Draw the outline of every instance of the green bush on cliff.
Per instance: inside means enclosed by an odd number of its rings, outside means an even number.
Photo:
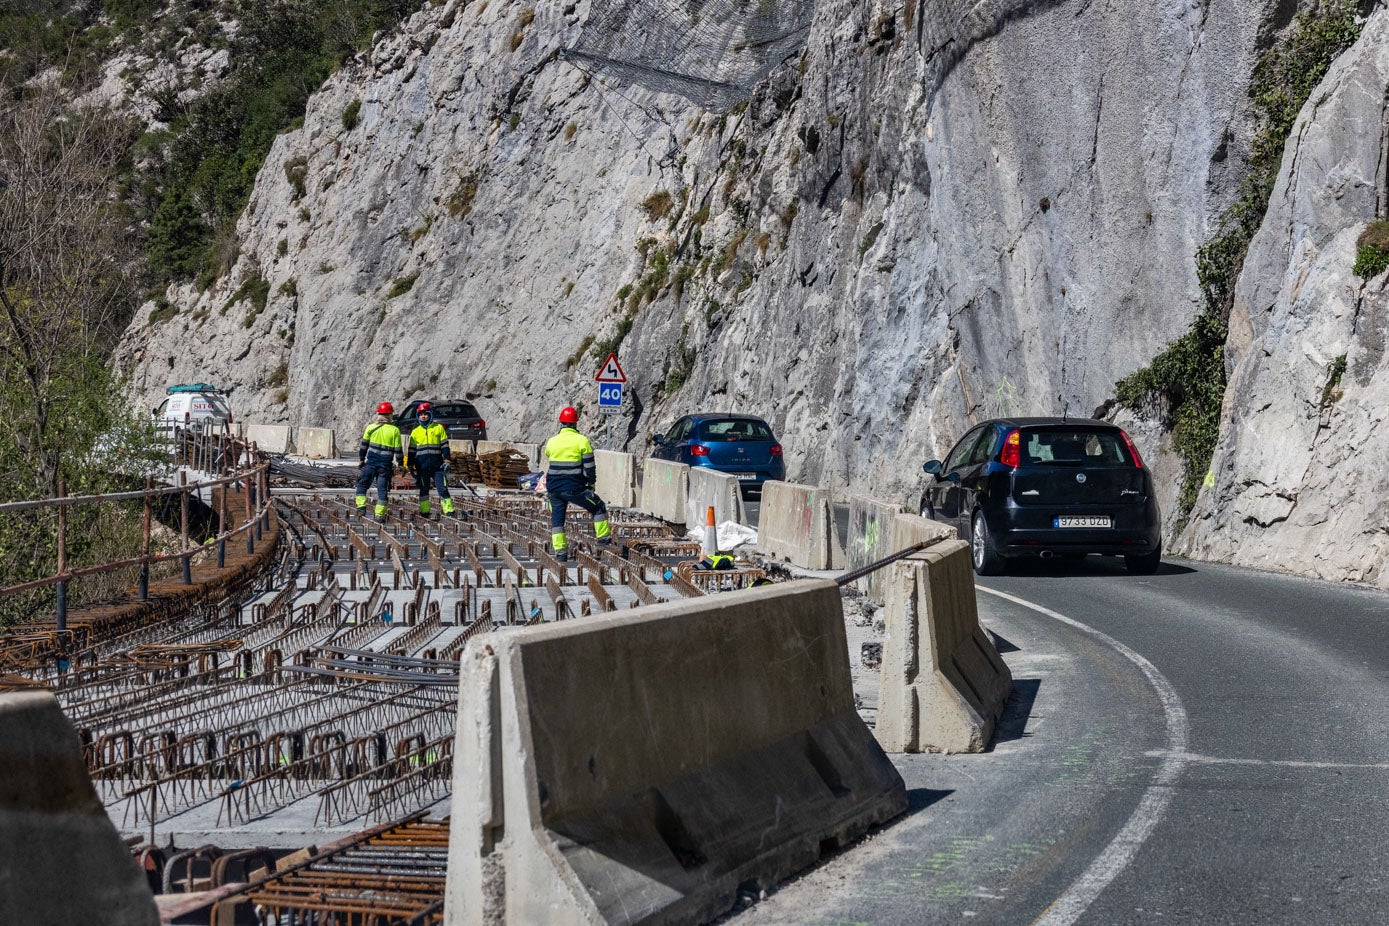
[[[1379,220],[1369,223],[1357,240],[1357,257],[1352,271],[1356,276],[1367,279],[1377,276],[1389,268],[1389,221]]]
[[[1256,128],[1245,178],[1238,199],[1220,215],[1217,233],[1200,248],[1195,259],[1205,307],[1186,334],[1172,343],[1145,368],[1116,383],[1116,401],[1131,410],[1158,403],[1164,410],[1164,424],[1171,430],[1175,449],[1184,462],[1183,482],[1179,499],[1178,524],[1187,520],[1215,452],[1226,381],[1224,349],[1235,283],[1252,239],[1264,216],[1281,164],[1284,149],[1300,108],[1325,76],[1333,60],[1359,36],[1358,5],[1350,0],[1328,0],[1300,14],[1279,42],[1262,54],[1253,72],[1250,91]]]
[[[151,221],[151,237],[197,242],[201,266],[207,267],[211,259],[207,243],[232,228],[248,200],[254,181],[276,136],[303,118],[308,98],[345,59],[368,45],[374,32],[396,24],[420,5],[420,0],[345,0],[327,5],[307,0],[237,0],[233,7],[240,24],[232,43],[232,72],[210,92],[196,101],[172,123],[173,141],[164,148],[165,160],[149,194],[157,203]],[[189,254],[152,247],[149,260],[160,281],[195,277]],[[187,203],[196,210],[197,230],[188,230],[186,209],[166,207],[171,203]],[[166,225],[176,219],[182,227],[174,231]]]

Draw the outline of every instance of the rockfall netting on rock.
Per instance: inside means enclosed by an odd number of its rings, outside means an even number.
[[[596,0],[576,46],[565,53],[569,59],[615,77],[656,91],[677,94],[709,109],[727,109],[746,98],[757,83],[805,44],[814,11],[814,0]]]

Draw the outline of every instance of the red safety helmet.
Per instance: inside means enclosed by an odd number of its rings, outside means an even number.
[[[432,412],[432,405],[428,401],[419,403],[416,409],[416,413]]]
[[[566,406],[559,412],[559,423],[572,425],[578,423],[578,412],[573,406]]]
[[[395,412],[392,403],[386,401],[380,403],[377,407],[377,413],[380,415],[391,415]]]

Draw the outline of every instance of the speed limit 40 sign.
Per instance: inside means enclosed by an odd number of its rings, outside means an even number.
[[[599,383],[598,407],[601,412],[619,412],[622,405],[624,388],[623,383]]]

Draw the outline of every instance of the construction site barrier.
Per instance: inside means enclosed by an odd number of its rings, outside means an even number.
[[[801,568],[820,570],[840,568],[844,559],[833,524],[832,497],[829,490],[779,481],[767,481],[763,485],[758,534],[757,550],[765,555],[781,558]]]
[[[875,730],[876,739],[888,752],[980,752],[987,746],[1011,691],[1011,674],[979,623],[969,543],[948,539],[889,566],[886,605],[884,609],[885,632],[878,714]]]
[[[640,510],[644,513],[674,524],[683,525],[687,516],[689,485],[689,465],[649,458],[644,462],[641,495]],[[696,523],[703,524],[703,518]]]
[[[705,525],[707,509],[712,506],[715,510],[716,525],[731,521],[747,524],[738,477],[701,467],[690,467],[688,474],[688,495],[685,522],[687,526]]]
[[[33,926],[68,926],[91,923],[106,926],[156,926],[161,921],[147,880],[108,817],[89,779],[78,735],[63,714],[54,696],[48,691],[26,691],[0,695],[0,842],[5,860],[0,866],[0,923]]]
[[[902,549],[920,542],[952,539],[956,539],[958,534],[955,528],[943,523],[912,514],[897,514],[893,521],[892,549]]]
[[[632,454],[602,450],[595,450],[595,458],[597,477],[595,491],[608,505],[623,508],[632,508],[636,505],[635,488],[635,459]]]
[[[445,920],[446,924],[625,924],[706,922],[730,908],[741,886],[768,887],[906,810],[904,784],[855,711],[840,594],[833,581],[807,580],[479,636],[470,641],[462,659]]]
[[[294,445],[292,432],[290,426],[279,426],[248,424],[245,428],[245,438],[250,442],[255,443],[262,452],[281,454],[293,452]]]
[[[895,551],[904,549],[920,542],[956,538],[956,530],[945,524],[903,512],[901,507],[862,495],[849,495],[848,500],[848,530],[845,545],[846,568],[853,570],[878,561]],[[879,606],[885,602],[887,581],[890,575],[886,570],[876,570],[856,582],[856,587]]]
[[[894,544],[895,518],[904,511],[902,507],[861,495],[849,495],[848,500],[848,528],[845,546],[846,568],[855,570],[881,559],[902,547]],[[885,570],[876,570],[856,582],[856,587],[879,605],[883,603],[885,584],[888,574]]]
[[[298,429],[294,442],[300,454],[310,459],[331,459],[336,457],[335,434],[332,429],[303,427]]]

